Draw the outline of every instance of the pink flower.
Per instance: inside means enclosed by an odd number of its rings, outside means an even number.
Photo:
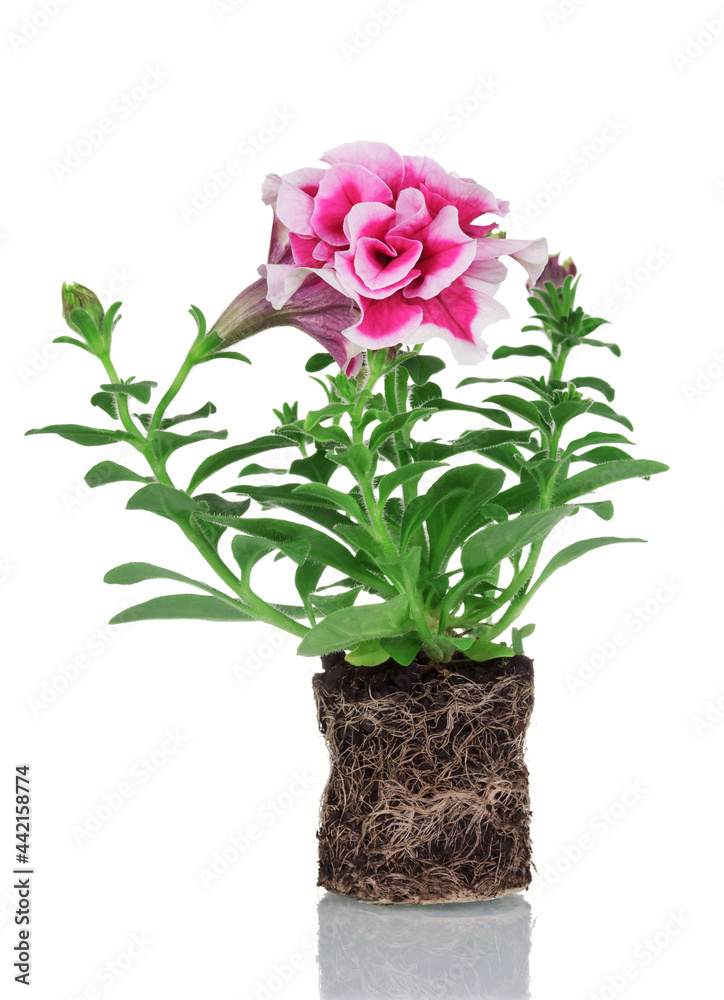
[[[266,329],[281,326],[293,326],[308,334],[333,357],[343,371],[352,376],[359,372],[363,359],[363,350],[344,335],[344,331],[354,324],[360,313],[353,300],[319,277],[302,275],[286,297],[284,303],[278,306],[272,305],[266,274],[268,268],[289,266],[293,260],[288,231],[275,214],[267,264],[259,268],[262,277],[237,295],[210,330],[220,338],[220,350]],[[270,190],[267,183],[264,189],[265,201]],[[276,200],[277,192],[274,188],[269,196]]]
[[[495,235],[498,223],[480,217],[506,214],[509,206],[473,180],[452,175],[427,157],[404,157],[382,142],[353,142],[325,153],[328,168],[304,168],[282,176],[268,176],[263,199],[275,209],[275,225],[282,236],[276,251],[260,271],[268,281],[267,299],[275,309],[285,310],[304,288],[315,287],[320,294],[348,298],[356,307],[347,325],[335,333],[338,348],[346,340],[346,357],[351,361],[365,348],[379,348],[443,337],[450,345],[457,361],[474,364],[488,353],[480,333],[490,323],[510,315],[494,296],[508,270],[499,258],[507,254],[524,266],[533,284],[548,261],[546,240],[511,240]]]

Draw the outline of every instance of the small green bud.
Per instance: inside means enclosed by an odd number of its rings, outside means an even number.
[[[62,306],[63,316],[68,326],[76,332],[83,334],[83,330],[78,328],[70,318],[74,309],[82,309],[88,314],[99,333],[102,331],[105,313],[100,301],[94,292],[79,283],[64,283],[62,289]]]

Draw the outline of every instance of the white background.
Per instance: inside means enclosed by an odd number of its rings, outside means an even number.
[[[583,274],[580,299],[591,313],[606,311],[624,358],[592,350],[577,364],[615,382],[618,408],[635,419],[637,455],[668,462],[669,474],[608,490],[618,509],[612,526],[579,516],[566,534],[645,535],[648,545],[604,549],[559,575],[532,607],[538,700],[529,741],[537,879],[527,896],[535,921],[530,959],[533,998],[715,996],[720,980],[720,756],[724,734],[720,646],[722,509],[720,472],[724,347],[720,317],[724,158],[720,131],[724,13],[716,5],[628,0],[496,3],[420,0],[295,3],[129,0],[37,4],[12,0],[1,14],[3,129],[1,239],[3,347],[3,658],[0,871],[0,979],[3,996],[25,995],[13,977],[11,783],[15,764],[32,763],[34,786],[34,997],[50,998],[313,998],[317,995],[315,821],[327,758],[315,722],[309,679],[315,667],[263,626],[155,622],[104,632],[104,623],[125,603],[165,592],[159,583],[128,591],[101,584],[106,569],[137,557],[194,574],[204,571],[168,525],[148,514],[124,511],[129,483],[87,492],[81,476],[112,449],[85,451],[58,438],[23,438],[25,428],[61,421],[100,422],[87,400],[103,377],[93,358],[49,343],[61,333],[60,284],[74,279],[125,302],[115,350],[121,375],[168,381],[192,338],[191,301],[214,319],[264,260],[271,216],[258,197],[263,175],[313,164],[327,148],[357,138],[385,140],[404,152],[428,151],[448,169],[475,178],[512,203],[511,236],[547,236],[552,250],[573,254]],[[217,363],[195,372],[178,404],[193,408],[212,398],[233,443],[264,433],[283,400],[318,401],[301,368],[314,345],[297,330],[275,330],[245,345],[255,367]],[[514,341],[527,314],[521,272],[515,268],[500,293],[514,318],[489,330],[491,345]],[[321,909],[325,934],[342,911],[352,960],[370,932],[370,911]],[[199,873],[251,824],[263,832],[206,888]],[[77,829],[126,781],[133,794],[100,830],[78,842]],[[106,118],[111,123],[100,144],[73,166],[72,150]],[[181,744],[151,776],[140,762],[163,746],[171,731]],[[489,913],[480,912],[480,936],[498,933],[502,950],[519,948]],[[379,974],[360,996],[413,996]],[[232,159],[240,168],[222,190],[207,185]],[[454,957],[464,924],[439,923]],[[495,374],[536,368],[526,361],[496,364]],[[504,995],[492,981],[460,996]],[[200,446],[175,466],[190,470],[204,453]],[[456,989],[432,986],[428,996],[456,997]],[[523,997],[520,966],[508,996]],[[572,690],[571,677],[593,676]]]

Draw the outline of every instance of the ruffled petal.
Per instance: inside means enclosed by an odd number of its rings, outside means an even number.
[[[420,184],[424,183],[429,174],[434,173],[446,173],[445,169],[436,161],[429,157],[423,156],[402,156],[405,171],[403,182],[403,187],[408,187],[419,188]]]
[[[321,180],[326,172],[321,168],[303,168],[281,176],[276,197],[276,211],[283,223],[292,231],[300,235],[311,236],[315,234],[310,221],[314,208],[314,201]]]
[[[393,346],[416,339],[422,317],[422,307],[418,304],[412,304],[398,292],[386,298],[377,300],[362,299],[360,303],[362,310],[362,316],[357,324],[345,332],[353,341],[363,347],[374,349]]]
[[[390,235],[408,236],[424,228],[432,219],[421,190],[413,188],[407,188],[400,192],[395,207],[395,225],[390,231]]]
[[[454,205],[458,210],[460,223],[462,227],[472,222],[481,215],[491,213],[501,216],[507,214],[509,207],[508,202],[499,201],[489,190],[473,181],[464,179],[445,172],[430,172],[421,186],[426,193],[426,200],[432,212],[436,212],[446,205]]]
[[[362,202],[379,202],[385,205],[390,205],[393,199],[392,192],[388,185],[365,167],[348,163],[341,163],[329,168],[323,175],[314,203],[314,208],[311,218],[311,225],[314,232],[327,242],[337,246],[346,246],[348,242],[344,229],[344,222],[352,207]]]
[[[450,205],[442,209],[438,215],[422,230],[415,234],[423,246],[417,265],[420,271],[420,277],[414,280],[405,291],[406,297],[418,297],[430,299],[448,286],[465,272],[476,256],[476,241],[463,233],[459,225],[457,208]]]
[[[415,342],[422,342],[435,337],[442,337],[450,346],[454,357],[460,364],[474,364],[484,359],[488,352],[488,347],[480,336],[483,329],[491,323],[509,317],[508,310],[488,294],[478,291],[468,283],[466,278],[460,278],[433,299],[422,300],[423,320],[415,336]]]
[[[341,145],[325,153],[321,159],[333,166],[342,163],[360,164],[383,180],[395,195],[400,191],[404,172],[403,158],[390,146],[383,142],[367,141],[356,141]]]
[[[395,211],[392,207],[374,202],[363,202],[354,205],[349,211],[343,225],[345,235],[351,248],[355,247],[358,240],[362,238],[370,238],[383,239],[387,233],[396,216]]]

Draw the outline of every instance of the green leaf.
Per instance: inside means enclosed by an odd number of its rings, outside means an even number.
[[[364,514],[355,500],[349,495],[336,490],[324,484],[314,483],[307,483],[296,487],[293,492],[295,496],[303,495],[317,497],[327,501],[332,505],[344,511],[351,517],[360,522],[365,522]]]
[[[334,612],[319,623],[304,637],[298,649],[298,654],[306,656],[317,656],[339,650],[351,649],[362,641],[378,639],[405,634],[410,628],[409,602],[406,596],[399,595],[382,603],[360,606]]]
[[[162,419],[160,425],[160,429],[164,430],[180,423],[209,417],[218,411],[213,403],[209,401],[197,410],[190,413],[182,414]]]
[[[591,450],[580,455],[575,456],[575,461],[586,461],[595,464],[599,464],[616,460],[627,459],[632,459],[631,455],[621,449],[614,447],[603,446]]]
[[[302,429],[307,432],[311,431],[315,427],[322,421],[326,419],[341,416],[350,413],[353,408],[351,403],[333,402],[317,410],[310,411],[307,415],[302,425]]]
[[[530,624],[519,628],[512,627],[512,647],[517,655],[524,655],[523,640],[534,632],[535,628],[535,624]]]
[[[306,371],[311,373],[320,371],[330,366],[334,360],[332,356],[326,352],[321,352],[311,356],[306,363],[305,368]]]
[[[204,481],[212,475],[229,465],[266,451],[290,447],[294,444],[291,440],[280,435],[267,435],[255,439],[246,443],[229,447],[205,459],[198,467],[194,473],[188,488],[191,493]]]
[[[137,382],[133,381],[116,383],[102,384],[100,388],[104,391],[118,395],[125,395],[130,396],[146,405],[150,400],[151,394],[151,390],[157,387],[158,383],[146,380]]]
[[[232,540],[231,545],[232,554],[240,569],[242,581],[247,581],[254,566],[264,557],[274,550],[273,542],[244,534],[236,534]]]
[[[308,558],[328,566],[357,581],[372,591],[388,596],[396,592],[385,579],[363,564],[362,560],[339,542],[325,534],[307,525],[274,518],[244,518],[239,521],[238,530],[259,537],[268,539],[280,548],[290,542],[301,540],[309,543],[309,551]]]
[[[52,343],[67,343],[80,348],[90,353],[91,353],[87,345],[76,339],[66,335],[62,335],[53,339]]]
[[[408,482],[417,480],[428,472],[434,469],[444,467],[445,463],[434,461],[424,461],[409,464],[401,467],[383,476],[380,480],[378,486],[380,503],[384,504],[394,490]]]
[[[374,429],[369,440],[369,447],[372,452],[376,451],[390,436],[408,428],[417,421],[431,415],[435,411],[428,409],[417,409],[412,411],[396,415],[386,420]]]
[[[613,518],[614,512],[614,507],[611,501],[601,501],[597,502],[588,502],[579,504],[581,508],[585,508],[590,510],[602,519],[607,521]]]
[[[239,473],[239,478],[250,475],[279,475],[286,474],[286,469],[263,466],[257,463],[251,463],[243,468]]]
[[[633,426],[629,419],[617,413],[610,407],[606,404],[598,402],[594,402],[590,407],[588,411],[590,414],[600,416],[611,420],[620,423],[628,429],[633,431]]]
[[[658,462],[649,460],[624,460],[605,463],[588,469],[562,482],[554,489],[553,503],[564,504],[577,497],[582,496],[610,483],[635,478],[647,477],[668,470],[668,466]]]
[[[362,588],[358,586],[344,592],[344,593],[330,597],[321,596],[316,594],[311,596],[311,604],[326,616],[338,610],[349,608],[353,605]],[[340,581],[332,586],[340,585],[345,581]]]
[[[109,345],[112,333],[115,327],[121,318],[119,311],[122,305],[121,301],[117,301],[110,305],[104,316],[102,327],[102,334]]]
[[[474,384],[498,384],[504,381],[500,378],[484,377],[466,377],[458,383],[457,388],[465,387]]]
[[[154,478],[140,475],[129,469],[112,461],[105,461],[97,464],[91,468],[85,476],[85,481],[89,487],[93,488],[115,482],[124,481],[131,481],[147,483],[154,483]]]
[[[431,382],[427,382],[426,384],[418,386],[414,385],[410,388],[409,399],[410,405],[414,408],[426,407],[430,403],[441,398],[443,394],[441,388],[438,384]]]
[[[471,451],[483,453],[486,449],[509,443],[518,444],[524,444],[530,440],[532,431],[519,431],[491,429],[486,429],[478,431],[468,432],[460,437],[457,441],[448,444],[435,441],[423,442],[418,448],[420,460],[439,460],[446,459],[454,455]]]
[[[502,643],[496,643],[482,639],[478,639],[467,651],[466,655],[470,659],[476,662],[486,662],[494,659],[511,657],[515,655],[515,650]]]
[[[598,432],[592,432],[582,437],[574,440],[566,447],[563,456],[564,459],[572,455],[576,452],[584,448],[597,445],[614,444],[620,443],[634,445],[629,439],[619,434]]]
[[[237,360],[251,365],[250,359],[241,353],[230,351],[210,353],[196,362],[198,364],[218,359],[224,359]]]
[[[639,538],[623,538],[606,536],[579,541],[572,544],[559,551],[548,563],[530,589],[526,596],[528,600],[554,572],[588,552],[604,546],[619,543],[642,543],[646,540]]]
[[[188,523],[192,515],[199,511],[199,507],[196,501],[181,491],[160,483],[154,483],[144,487],[131,496],[127,504],[127,510],[144,510],[167,518],[176,522],[181,521]]]
[[[548,402],[553,400],[553,395],[551,391],[543,378],[536,379],[529,376],[516,376],[504,379],[506,383],[516,384],[533,392]]]
[[[297,566],[295,574],[295,586],[303,602],[308,614],[312,611],[312,607],[309,602],[310,600],[310,595],[314,593],[319,583],[320,579],[326,568],[323,564],[306,559],[303,563]]]
[[[123,585],[131,585],[153,579],[167,579],[188,584],[207,591],[212,591],[215,595],[220,593],[204,583],[167,569],[145,562],[130,562],[118,566],[108,571],[104,577],[104,582],[108,584]]]
[[[427,492],[427,500],[434,501],[438,496],[442,502],[433,506],[426,520],[430,545],[429,567],[435,572],[443,570],[454,552],[471,533],[491,519],[484,505],[498,493],[505,479],[505,473],[501,470],[475,464],[453,468],[442,474]]]
[[[347,653],[345,657],[348,663],[357,666],[376,666],[385,662],[389,659],[389,655],[378,640],[368,640],[360,643]]]
[[[486,408],[454,402],[444,399],[432,399],[428,404],[430,408],[441,411],[460,411],[476,413],[485,417],[503,426],[508,427],[512,427],[510,419],[506,413],[500,410],[493,408]]]
[[[242,609],[213,596],[190,594],[182,594],[158,597],[120,612],[110,620],[110,624],[120,624],[147,620],[170,619],[194,619],[220,622],[224,621],[243,622],[254,621],[252,617]]]
[[[496,349],[491,356],[493,360],[503,359],[514,356],[527,357],[543,357],[551,363],[553,363],[553,356],[544,347],[537,345],[526,345],[521,347],[516,347],[502,346]]]
[[[39,434],[56,434],[74,443],[84,446],[100,446],[120,441],[132,442],[131,435],[124,431],[95,428],[74,424],[58,424],[26,431],[27,436]]]
[[[97,406],[115,420],[119,418],[116,396],[111,393],[101,391],[96,393],[91,397],[90,401],[93,406]]]
[[[313,454],[307,457],[296,459],[291,463],[289,470],[290,474],[300,476],[313,482],[321,483],[326,485],[338,466],[327,458],[325,450],[317,449]]]
[[[361,524],[348,524],[338,526],[337,532],[345,541],[349,542],[356,551],[362,551],[367,553],[376,564],[384,554],[384,550],[381,544],[376,538],[369,528]]]
[[[621,352],[620,348],[617,344],[613,343],[602,342],[598,340],[590,339],[587,336],[586,339],[581,341],[580,342],[582,346],[588,346],[603,347],[608,349],[617,357],[621,357]]]
[[[154,435],[151,443],[153,450],[157,457],[164,459],[180,448],[191,444],[209,440],[225,440],[228,436],[228,430],[217,431],[203,430],[186,435],[182,435],[169,431],[163,431],[157,430]]]
[[[373,455],[364,443],[357,443],[344,452],[333,454],[331,458],[333,462],[346,468],[357,478],[365,477],[372,467],[373,463]]]
[[[415,385],[420,386],[428,382],[431,377],[436,374],[445,369],[446,366],[444,361],[438,357],[426,355],[414,355],[400,361],[400,365],[406,369]]]
[[[539,411],[533,403],[516,396],[508,394],[498,394],[487,398],[484,402],[492,402],[511,412],[537,427],[543,429],[547,429],[547,424]]]
[[[416,633],[408,633],[407,635],[392,637],[385,637],[380,640],[380,645],[387,655],[401,665],[406,666],[410,665],[416,658],[420,651],[421,645],[421,641],[420,636]]]
[[[553,420],[557,429],[560,429],[573,419],[589,411],[592,404],[590,400],[576,399],[567,399],[551,407],[551,413]]]
[[[573,512],[574,508],[569,506],[563,506],[522,516],[515,519],[488,526],[468,540],[462,548],[461,559],[463,570],[466,578],[485,577],[504,559],[526,546],[544,537],[562,520]]]
[[[584,388],[591,388],[599,391],[610,403],[615,397],[615,391],[608,382],[596,377],[580,377],[569,380],[579,389]]]

